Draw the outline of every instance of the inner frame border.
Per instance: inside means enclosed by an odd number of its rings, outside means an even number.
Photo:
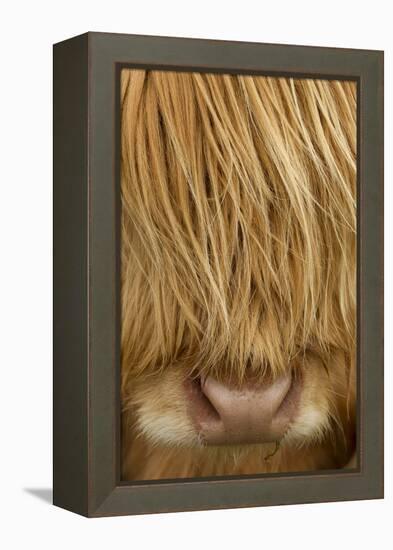
[[[240,69],[230,70],[221,67],[211,68],[200,67],[197,71],[194,67],[174,66],[120,62],[115,64],[115,153],[116,157],[114,178],[116,189],[116,247],[120,252],[121,242],[120,220],[122,211],[121,204],[121,176],[120,172],[121,160],[121,74],[124,69],[135,69],[175,72],[209,74],[222,74],[284,78],[344,81],[351,81],[356,83],[356,218],[357,222],[356,245],[356,341],[356,464],[356,468],[320,470],[305,472],[258,473],[243,475],[235,475],[183,478],[170,478],[159,480],[145,480],[127,481],[121,479],[121,408],[120,385],[121,367],[120,360],[117,370],[116,391],[119,397],[117,421],[117,440],[116,444],[117,456],[117,484],[124,486],[134,486],[150,484],[203,481],[249,479],[263,479],[269,477],[286,477],[315,475],[355,473],[361,472],[361,467],[363,443],[362,431],[363,417],[360,405],[361,385],[360,358],[359,350],[360,346],[360,329],[359,325],[360,313],[360,275],[359,271],[360,263],[360,234],[361,228],[359,211],[360,187],[361,176],[360,171],[360,92],[360,76],[353,76],[331,75],[327,77],[323,74],[291,73],[258,70],[250,71]],[[118,284],[116,300],[117,313],[116,317],[117,349],[121,348],[120,336],[121,332],[121,284]],[[121,256],[118,252],[116,260],[117,281],[120,281],[121,271]]]

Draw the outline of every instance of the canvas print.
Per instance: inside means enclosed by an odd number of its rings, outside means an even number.
[[[133,69],[121,70],[121,180],[121,416],[122,480],[128,481],[334,470],[356,466],[356,244],[357,86],[355,81]]]

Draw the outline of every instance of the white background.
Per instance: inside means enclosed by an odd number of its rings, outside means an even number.
[[[392,384],[390,368],[392,356],[392,258],[390,245],[393,227],[391,178],[392,84],[392,39],[390,1],[314,0],[204,1],[139,0],[51,1],[3,2],[1,19],[0,110],[1,161],[0,238],[0,382],[1,464],[0,475],[0,543],[4,549],[23,548],[155,548],[186,549],[234,548],[298,549],[392,548]],[[379,49],[385,49],[386,145],[386,415],[386,497],[384,501],[337,503],[88,520],[49,505],[51,481],[51,298],[52,227],[51,212],[51,44],[88,30],[298,44]]]

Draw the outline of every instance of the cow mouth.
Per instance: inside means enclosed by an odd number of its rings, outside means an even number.
[[[240,385],[226,384],[210,376],[187,380],[185,384],[188,415],[196,429],[202,443],[206,445],[233,445],[267,443],[281,440],[289,429],[295,418],[298,410],[302,389],[302,380],[298,373],[290,372],[269,382],[260,383],[249,380]]]

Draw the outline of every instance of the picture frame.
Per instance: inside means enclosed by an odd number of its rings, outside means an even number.
[[[54,358],[53,381],[53,500],[55,505],[88,517],[107,516],[382,498],[383,494],[383,52],[379,51],[219,41],[89,32],[54,45]],[[343,470],[166,480],[125,482],[120,478],[120,223],[120,70],[127,67],[165,70],[330,79],[356,81],[358,94],[357,111],[357,392],[357,467]]]

